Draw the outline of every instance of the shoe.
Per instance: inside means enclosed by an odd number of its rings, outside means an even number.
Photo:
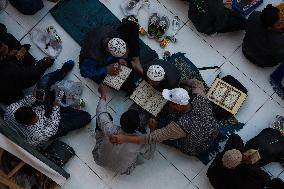
[[[153,13],[149,18],[148,27],[148,37],[151,38],[155,38],[157,31],[158,26],[160,22],[160,18],[157,13]]]
[[[71,60],[70,60],[66,62],[65,62],[63,66],[62,65],[62,70],[67,74],[68,73],[73,69],[75,62]]]
[[[157,28],[157,32],[155,36],[158,39],[164,38],[163,37],[168,29],[169,27],[170,22],[168,18],[169,17],[163,16],[160,19],[159,24]]]

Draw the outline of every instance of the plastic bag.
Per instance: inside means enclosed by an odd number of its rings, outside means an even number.
[[[277,115],[272,122],[270,126],[271,128],[279,130],[284,136],[284,117],[279,115]]]
[[[62,49],[62,42],[60,38],[57,34],[56,30],[51,26],[46,29],[47,30],[35,29],[31,34],[31,38],[34,44],[41,49],[44,53],[53,58],[55,58],[61,53]]]
[[[64,107],[71,106],[71,107],[79,109],[84,106],[84,102],[81,98],[81,97],[83,90],[83,86],[81,82],[76,82],[68,80],[63,80],[59,82],[58,82],[52,86],[51,85],[51,90],[54,90],[55,92],[56,99],[59,103],[60,105]],[[60,91],[62,93],[63,90],[64,96],[60,95]]]

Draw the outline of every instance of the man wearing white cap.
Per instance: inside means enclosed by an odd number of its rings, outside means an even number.
[[[111,142],[116,143],[143,143],[148,144],[160,142],[163,142],[180,150],[186,154],[191,155],[196,155],[207,150],[214,141],[218,134],[219,126],[213,116],[211,102],[206,98],[205,89],[202,82],[194,79],[183,82],[184,88],[177,88],[171,90],[165,89],[163,91],[163,97],[168,100],[168,104],[164,108],[157,117],[157,121],[151,121],[151,127],[156,126],[158,129],[143,137],[136,137],[121,135],[113,135],[111,138]],[[190,98],[188,91],[190,91],[192,95]]]
[[[83,77],[92,78],[96,83],[101,83],[107,74],[112,75],[117,75],[120,71],[120,65],[123,65],[133,67],[134,70],[143,75],[143,70],[140,64],[139,55],[139,29],[137,25],[133,24],[127,24],[123,23],[118,29],[118,35],[111,26],[101,26],[96,28],[91,32],[87,36],[81,50],[79,58],[79,62],[80,72]],[[125,59],[129,59],[129,64]]]
[[[146,73],[145,80],[150,84],[157,90],[161,91],[164,89],[171,89],[175,88],[179,85],[180,79],[180,74],[175,65],[163,60],[158,60],[158,59],[152,61],[143,67]]]

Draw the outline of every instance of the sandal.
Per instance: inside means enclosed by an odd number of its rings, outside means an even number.
[[[158,26],[160,22],[160,18],[157,13],[153,13],[149,18],[148,29],[148,37],[151,38],[155,38],[157,31]]]
[[[164,16],[160,18],[160,20],[159,24],[157,28],[157,32],[155,37],[158,39],[161,39],[165,34],[169,27],[170,22],[168,18],[169,17]]]

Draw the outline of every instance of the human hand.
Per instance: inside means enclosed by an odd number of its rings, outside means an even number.
[[[110,142],[113,144],[120,144],[127,143],[127,136],[123,134],[119,133],[121,134],[113,134],[110,138]]]
[[[232,0],[223,0],[223,3],[224,7],[229,8],[227,9],[232,9]]]
[[[107,73],[112,76],[115,76],[119,74],[120,70],[120,64],[118,63],[113,63],[115,64],[111,64],[106,67],[107,69]]]
[[[15,56],[16,56],[16,58],[18,61],[23,60],[24,57],[27,51],[26,50],[23,46],[20,50],[18,50]]]
[[[141,75],[143,75],[143,69],[140,62],[139,57],[136,57],[132,59],[131,63],[134,70]]]
[[[150,117],[149,122],[148,124],[151,132],[157,129],[158,122],[153,118],[151,118]]]
[[[102,98],[106,100],[107,95],[108,93],[108,89],[109,89],[105,84],[101,83],[98,89],[98,91],[101,95],[101,99]]]
[[[124,59],[119,59],[119,64],[122,65],[127,66],[127,61]]]

